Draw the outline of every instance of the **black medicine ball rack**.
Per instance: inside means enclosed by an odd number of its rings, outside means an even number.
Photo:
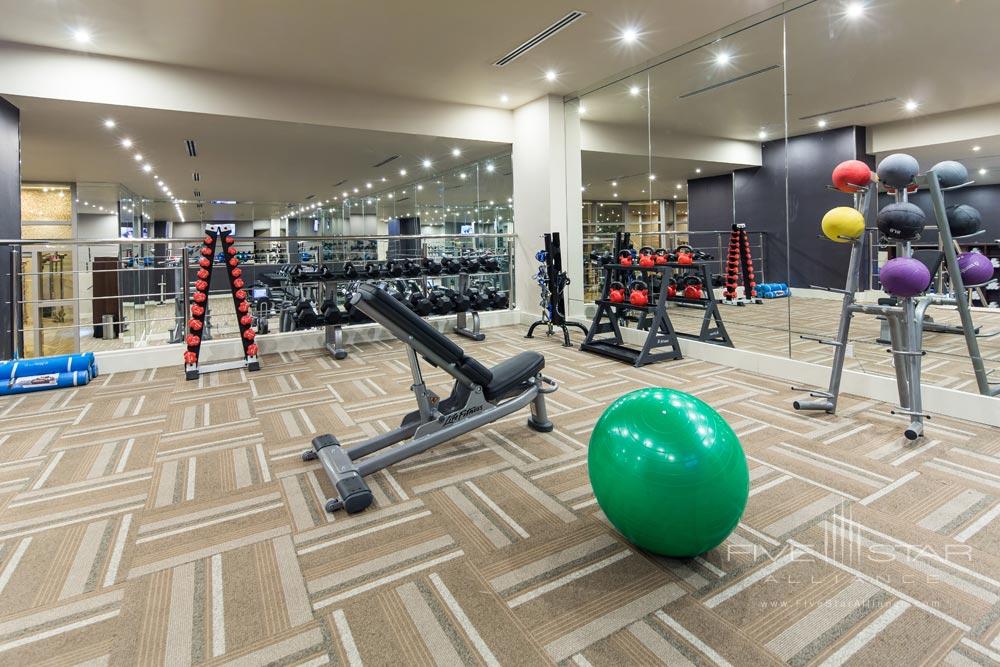
[[[655,362],[682,358],[678,337],[731,347],[733,343],[724,325],[712,287],[711,277],[706,263],[683,264],[671,262],[650,267],[616,264],[605,264],[601,296],[596,302],[598,307],[587,336],[580,349],[626,362],[638,367]],[[632,284],[635,274],[639,274],[645,283],[653,286],[654,299],[649,299],[647,305],[634,305],[628,302],[611,301],[611,290],[613,283]],[[675,329],[667,312],[669,303],[704,310],[699,334],[681,333]],[[670,280],[678,277],[698,276],[703,286],[701,298],[668,295]],[[631,313],[638,313],[637,329],[648,333],[640,350],[625,344],[621,329]],[[668,347],[666,351],[654,351]]]

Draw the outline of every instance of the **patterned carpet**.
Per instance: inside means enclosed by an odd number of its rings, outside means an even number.
[[[105,376],[82,388],[0,399],[0,663],[12,665],[84,664],[399,665],[448,664],[524,665],[721,664],[997,664],[1000,649],[1000,431],[945,419],[931,420],[925,440],[908,445],[887,406],[845,396],[839,416],[794,413],[787,384],[688,359],[638,370],[543,339],[525,342],[520,328],[490,330],[485,343],[459,342],[483,362],[495,362],[527,347],[545,352],[548,373],[563,385],[548,403],[556,432],[540,435],[524,427],[527,410],[370,477],[377,505],[360,515],[325,515],[321,502],[332,489],[317,465],[298,458],[314,433],[332,432],[348,443],[391,428],[412,407],[404,349],[397,343],[365,343],[340,363],[319,352],[265,356],[260,373],[228,371],[185,383],[179,367]],[[587,484],[586,445],[594,422],[611,399],[646,384],[679,387],[715,405],[740,435],[751,465],[752,493],[744,519],[723,546],[690,561],[653,557],[630,548],[605,521]],[[436,370],[427,379],[439,385],[447,376]]]

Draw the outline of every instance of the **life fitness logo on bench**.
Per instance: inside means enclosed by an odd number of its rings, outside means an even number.
[[[485,410],[485,405],[479,405],[467,408],[461,410],[442,417],[442,425],[447,426]]]

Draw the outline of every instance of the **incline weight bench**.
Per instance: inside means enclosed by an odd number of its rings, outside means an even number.
[[[527,425],[538,432],[550,432],[554,427],[547,417],[544,395],[556,391],[556,383],[542,375],[544,356],[528,350],[489,369],[467,355],[461,348],[387,293],[369,284],[361,284],[351,299],[351,304],[406,344],[413,380],[412,388],[419,409],[405,415],[399,428],[344,449],[333,435],[327,434],[312,439],[313,448],[302,453],[303,461],[319,459],[335,487],[339,497],[326,500],[325,508],[329,513],[344,507],[348,513],[361,512],[373,502],[373,495],[363,478],[398,462],[506,416],[530,404],[531,412]],[[450,396],[442,400],[424,384],[417,355],[456,378]],[[376,456],[368,456],[405,440],[403,444]]]

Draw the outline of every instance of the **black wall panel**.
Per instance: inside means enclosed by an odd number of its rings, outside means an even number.
[[[20,223],[21,219],[20,200],[20,143],[19,110],[0,96],[0,238],[15,239],[21,237]],[[10,305],[12,298],[10,280],[11,268],[9,247],[0,247],[0,307],[3,311],[0,315],[0,359],[10,359],[12,355]]]

